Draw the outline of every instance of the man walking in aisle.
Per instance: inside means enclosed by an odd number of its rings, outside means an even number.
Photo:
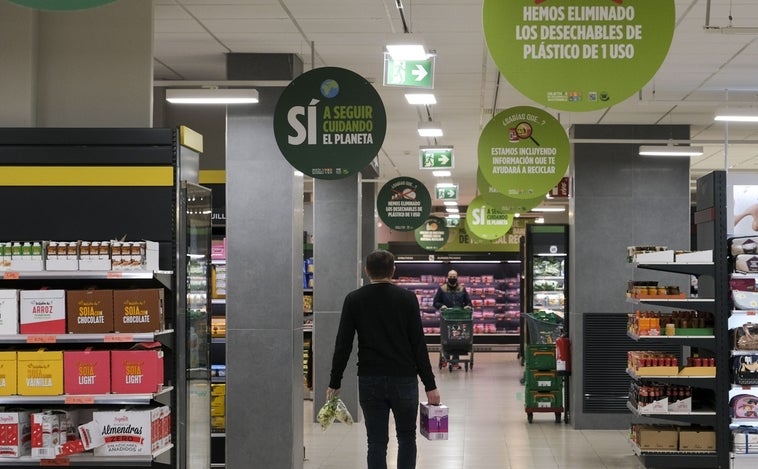
[[[358,362],[359,400],[364,416],[368,442],[367,469],[387,469],[386,458],[389,436],[389,412],[393,414],[396,428],[398,445],[397,469],[416,469],[416,423],[419,405],[417,376],[421,378],[429,404],[439,405],[440,399],[424,338],[417,298],[413,293],[393,284],[392,280],[395,270],[394,257],[389,251],[377,250],[367,256],[364,268],[371,283],[349,293],[344,300],[334,351],[327,400],[333,395],[338,395],[344,371],[351,353],[354,336],[358,333]]]

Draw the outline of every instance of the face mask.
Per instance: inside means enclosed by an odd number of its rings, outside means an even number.
[[[447,283],[452,286],[456,285],[457,283],[457,278],[451,277],[447,279]]]

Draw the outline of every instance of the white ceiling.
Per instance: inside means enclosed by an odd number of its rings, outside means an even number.
[[[384,103],[388,122],[387,134],[378,159],[382,180],[401,175],[415,177],[432,189],[436,181],[428,171],[419,171],[418,146],[432,144],[453,145],[456,157],[452,180],[459,184],[462,205],[475,196],[478,141],[481,130],[496,111],[523,104],[541,107],[514,90],[499,73],[488,53],[482,30],[482,0],[401,0],[409,32],[422,36],[427,47],[436,51],[435,90],[438,104],[428,107],[432,117],[443,124],[445,135],[435,142],[418,137],[417,122],[428,115],[426,108],[407,104],[402,87],[382,87],[383,51],[388,35],[404,33],[403,21],[394,0],[155,0],[155,80],[225,80],[225,53],[296,53],[308,69],[325,66],[348,68],[373,82]],[[758,142],[758,129],[758,124],[730,124],[727,132],[723,124],[712,121],[716,109],[727,104],[758,104],[758,0],[676,0],[676,30],[668,56],[656,76],[635,96],[606,110],[580,113],[550,111],[568,128],[573,124],[689,124],[694,144],[704,144],[706,154],[691,161],[693,179],[711,170],[758,171]],[[756,27],[752,34],[726,34],[704,28],[710,3],[710,27],[730,26],[737,28]]]

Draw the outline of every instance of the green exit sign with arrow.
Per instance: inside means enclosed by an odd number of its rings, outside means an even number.
[[[433,148],[423,147],[419,149],[420,161],[420,169],[428,169],[432,170],[441,169],[450,169],[454,168],[453,149],[452,147]]]
[[[436,193],[436,197],[438,200],[449,201],[454,201],[458,200],[459,188],[457,184],[447,184],[443,185],[435,185]]]
[[[397,86],[421,88],[434,88],[434,55],[424,60],[395,60],[390,57],[389,54],[385,54],[384,67],[384,86]]]

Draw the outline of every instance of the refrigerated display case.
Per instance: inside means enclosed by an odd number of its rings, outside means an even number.
[[[483,257],[469,256],[454,260],[423,260],[397,255],[395,280],[396,284],[415,293],[419,301],[424,331],[429,345],[440,343],[440,313],[431,303],[438,287],[446,281],[448,271],[452,269],[458,272],[459,281],[467,290],[472,301],[472,314],[474,338],[474,345],[516,344],[520,333],[520,276],[521,268],[519,259],[509,259],[503,255],[497,259]]]
[[[521,322],[522,328],[520,354],[523,363],[524,353],[524,347],[528,341],[525,326],[526,314],[535,313],[541,311],[554,313],[559,317],[563,318],[564,331],[568,330],[568,234],[568,225],[562,224],[530,224],[522,241],[521,251],[522,261],[522,295],[521,299],[524,306]]]

